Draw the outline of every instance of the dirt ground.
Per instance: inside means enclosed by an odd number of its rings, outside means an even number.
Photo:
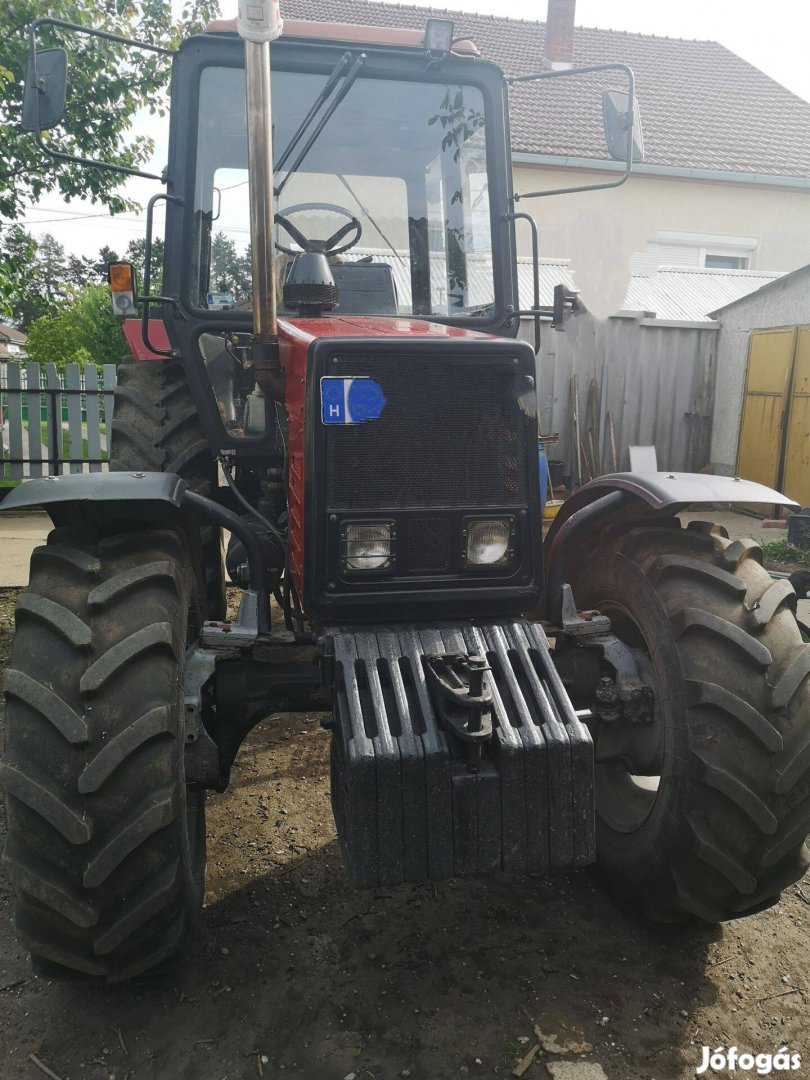
[[[507,1077],[534,1043],[533,1024],[564,1041],[579,1037],[593,1046],[581,1061],[599,1063],[609,1080],[693,1078],[702,1060],[701,1046],[737,1045],[748,1052],[774,1052],[786,1044],[806,1058],[804,1070],[791,1076],[810,1076],[808,928],[810,921],[810,881],[790,888],[778,907],[722,928],[658,928],[634,922],[616,909],[593,872],[557,873],[545,878],[499,878],[370,891],[353,891],[343,873],[329,806],[328,737],[313,714],[274,718],[256,730],[242,751],[229,792],[209,797],[209,888],[190,962],[170,978],[121,989],[93,989],[35,979],[11,928],[12,888],[0,878],[0,1077],[98,1080],[267,1078],[271,1080],[373,1080]],[[15,590],[0,591],[0,670],[8,663]],[[543,1051],[524,1073],[528,1080],[550,1076],[545,1064],[564,1059]]]

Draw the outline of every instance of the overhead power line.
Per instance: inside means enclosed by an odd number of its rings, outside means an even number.
[[[42,219],[24,219],[22,225],[49,224],[58,224],[69,221],[105,218],[109,218],[111,223],[118,221],[125,222],[129,221],[137,223],[144,220],[136,216],[124,214],[94,213],[80,213],[76,214],[71,212],[45,208],[37,208],[37,212],[42,212],[62,215],[61,221],[46,218]]]

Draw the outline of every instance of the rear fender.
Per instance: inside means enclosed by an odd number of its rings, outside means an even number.
[[[149,318],[148,323],[148,335],[150,342],[165,352],[161,354],[152,351],[144,342],[142,331],[142,323],[140,318],[123,319],[122,330],[134,360],[139,362],[150,361],[167,361],[166,352],[170,352],[172,348],[163,320]]]
[[[671,473],[667,472],[645,473],[623,472],[602,476],[584,485],[562,505],[546,537],[545,546],[549,552],[560,529],[573,514],[605,495],[615,491],[625,492],[632,496],[618,512],[623,516],[658,515],[673,516],[691,505],[739,504],[760,504],[764,506],[798,506],[795,502],[777,491],[760,484],[739,478],[698,473]]]
[[[797,506],[795,502],[773,489],[741,478],[689,473],[626,473],[607,474],[586,484],[562,505],[545,539],[546,589],[541,610],[545,617],[555,623],[560,622],[563,590],[568,574],[566,563],[574,539],[596,528],[602,529],[607,523],[641,518],[672,517],[689,506],[712,506],[718,503],[735,505],[746,504]]]

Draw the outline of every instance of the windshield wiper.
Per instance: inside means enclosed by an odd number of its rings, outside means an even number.
[[[322,131],[355,82],[367,58],[365,53],[361,53],[355,60],[350,69],[346,70],[353,55],[347,51],[341,58],[304,119],[275,165],[273,170],[280,170],[288,159],[319,111],[333,95],[316,126],[281,182],[274,189],[274,196],[279,196],[287,182],[299,168]]]
[[[307,114],[293,135],[281,156],[274,165],[274,170],[281,169],[320,108],[329,96],[345,72],[351,60],[352,54],[346,51],[336,65],[324,86],[316,98]]]

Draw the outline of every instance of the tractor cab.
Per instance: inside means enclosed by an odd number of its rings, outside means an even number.
[[[282,326],[301,317],[360,318],[413,319],[513,337],[518,329],[513,222],[508,217],[511,183],[506,154],[505,86],[501,70],[477,56],[474,46],[463,42],[441,57],[424,48],[424,34],[325,24],[288,23],[286,33],[271,45],[271,93],[273,102],[274,298]],[[248,272],[235,290],[217,276],[224,246],[250,265],[251,207],[244,45],[232,23],[213,23],[208,32],[183,44],[174,61],[171,140],[166,189],[176,196],[167,207],[165,290],[179,298],[181,349],[205,365],[216,403],[201,401],[201,414],[223,422],[224,431],[210,437],[225,449],[262,437],[255,411],[246,416],[253,380],[245,376],[228,338],[250,332],[253,319],[252,283]],[[369,321],[352,321],[356,333],[374,333]]]
[[[299,310],[295,295],[285,296],[283,287],[291,259],[310,246],[327,253],[338,292],[325,308],[352,315],[397,315],[449,320],[491,331],[515,330],[506,308],[514,304],[513,281],[503,270],[511,264],[511,227],[502,218],[511,192],[505,156],[503,75],[497,68],[473,56],[454,53],[438,62],[415,41],[401,45],[374,40],[353,44],[341,40],[352,28],[295,25],[271,47],[276,234],[279,263],[279,312],[290,315]],[[196,314],[222,309],[211,259],[211,237],[222,232],[243,251],[250,237],[248,153],[243,42],[214,23],[213,31],[186,44],[177,56],[175,78],[179,125],[187,130],[181,143],[173,142],[168,180],[185,198],[183,249],[194,252],[189,277],[177,280],[184,300]],[[249,306],[250,297],[242,295],[235,306]]]

